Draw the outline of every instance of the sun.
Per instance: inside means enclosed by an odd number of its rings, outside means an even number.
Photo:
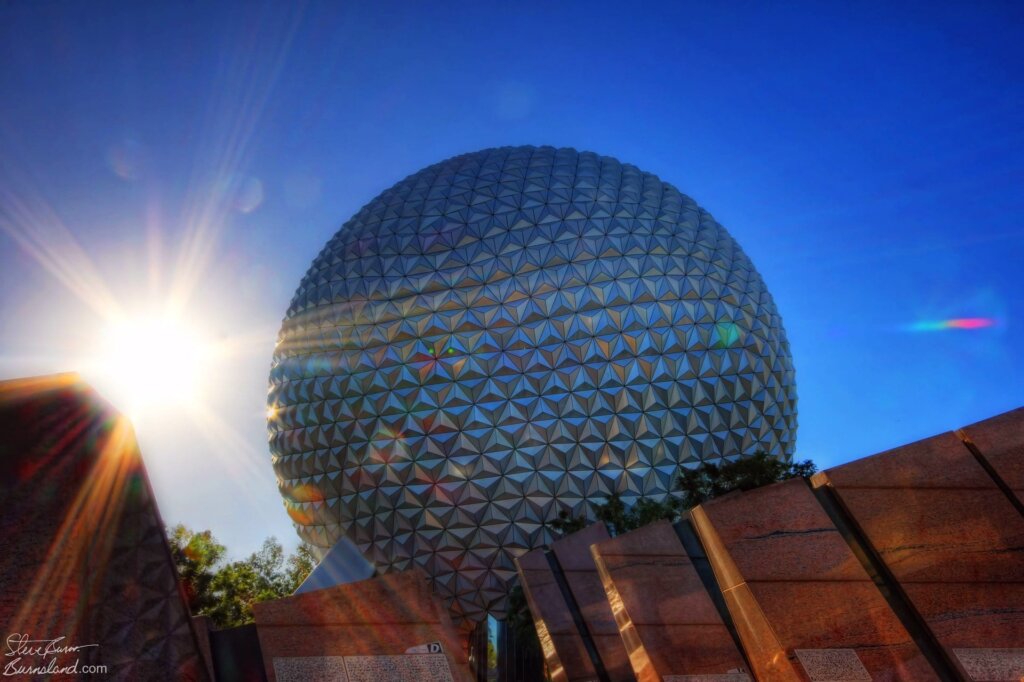
[[[104,392],[116,407],[137,418],[157,410],[188,408],[197,405],[204,398],[204,378],[208,372],[214,348],[197,330],[179,317],[164,315],[117,320],[108,326],[101,338],[95,372]]]

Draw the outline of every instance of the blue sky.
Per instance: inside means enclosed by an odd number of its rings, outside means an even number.
[[[56,3],[13,2],[0,5],[0,345],[0,378],[77,368],[103,324],[101,299],[140,314],[176,293],[187,316],[214,338],[235,340],[210,371],[204,404],[212,417],[199,428],[172,409],[137,426],[165,520],[211,529],[237,553],[249,552],[268,534],[295,542],[274,484],[264,429],[266,378],[277,326],[306,267],[333,232],[364,203],[400,178],[450,155],[504,144],[554,144],[608,154],[662,176],[713,213],[749,253],[776,298],[792,345],[799,391],[798,455],[828,467],[1023,405],[1024,163],[1024,9],[1018,3],[456,3]],[[931,322],[986,317],[991,327],[925,331]]]

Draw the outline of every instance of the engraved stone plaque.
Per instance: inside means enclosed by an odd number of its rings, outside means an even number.
[[[963,668],[974,682],[999,682],[1011,680],[1015,682],[1024,679],[1024,649],[1018,648],[993,649],[987,648],[954,648],[953,651]]]
[[[871,682],[872,678],[853,649],[797,649],[793,651],[812,682]]]
[[[721,674],[698,674],[676,675],[667,675],[662,678],[663,682],[751,682],[750,676],[745,673],[723,673]]]
[[[273,664],[275,676],[278,682],[307,682],[311,680],[329,680],[333,682],[349,682],[343,656],[324,656],[322,657],[293,657],[273,658]]]
[[[454,682],[447,658],[444,654],[407,654],[409,655],[345,656],[345,664],[348,676],[346,682]]]

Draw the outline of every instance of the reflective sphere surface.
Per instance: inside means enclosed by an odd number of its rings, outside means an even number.
[[[726,230],[690,199],[656,177],[615,159],[568,149],[517,147],[486,150],[449,159],[406,178],[367,204],[330,239],[302,280],[284,320],[270,375],[269,426],[273,462],[289,512],[303,537],[324,550],[345,535],[383,572],[421,566],[456,613],[474,620],[503,611],[515,556],[552,539],[544,524],[566,508],[579,515],[617,490],[628,504],[642,497],[664,498],[682,466],[763,451],[785,457],[793,452],[796,424],[795,375],[780,317],[760,275]]]

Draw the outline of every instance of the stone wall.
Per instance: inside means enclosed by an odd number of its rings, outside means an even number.
[[[279,678],[298,679],[314,668],[331,679],[355,679],[374,670],[385,679],[421,682],[446,679],[439,670],[450,670],[450,679],[466,682],[471,679],[463,640],[442,603],[432,592],[426,575],[415,569],[256,604],[254,610],[258,635],[268,679],[273,682]],[[414,647],[420,651],[407,654]]]
[[[727,681],[918,680],[1021,680],[1024,673],[1024,410],[1017,410],[977,424],[821,472],[809,480],[791,480],[744,493],[732,493],[698,506],[676,524],[661,522],[606,540],[592,527],[519,558],[519,570],[555,680]],[[591,564],[603,587],[606,606],[594,604],[592,586],[577,599],[567,598],[556,574],[563,565],[578,573]],[[631,669],[626,673],[611,670],[603,660],[617,649],[598,637],[607,631],[610,612]]]

